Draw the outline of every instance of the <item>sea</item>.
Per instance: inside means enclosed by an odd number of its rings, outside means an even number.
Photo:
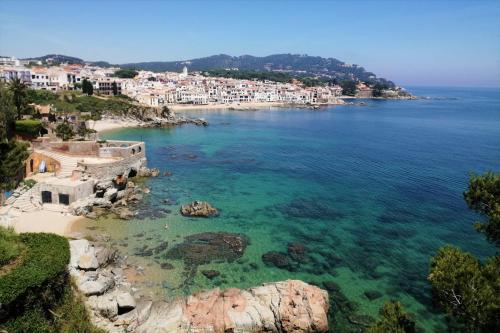
[[[440,247],[450,243],[483,259],[496,253],[495,247],[473,229],[473,224],[479,217],[466,206],[463,197],[470,173],[483,173],[489,170],[500,171],[500,88],[474,88],[410,87],[412,93],[426,98],[415,100],[364,100],[362,104],[334,106],[314,110],[301,108],[280,108],[249,111],[221,110],[186,111],[186,116],[207,119],[208,127],[190,125],[162,129],[128,128],[107,132],[102,139],[145,140],[148,165],[162,171],[159,177],[133,181],[151,190],[137,207],[138,215],[129,221],[108,217],[80,222],[78,229],[90,237],[108,235],[110,241],[139,271],[134,280],[144,295],[166,300],[210,288],[248,288],[267,282],[297,278],[328,290],[330,295],[329,321],[332,331],[359,332],[377,316],[380,307],[386,300],[399,300],[414,317],[422,332],[441,332],[446,330],[446,323],[441,312],[433,306],[428,276],[430,259]],[[219,216],[206,218],[184,218],[179,211],[180,206],[195,200],[207,201],[219,210]],[[224,245],[223,239],[229,235],[243,239],[246,246],[240,253]],[[217,271],[208,278],[205,271]]]

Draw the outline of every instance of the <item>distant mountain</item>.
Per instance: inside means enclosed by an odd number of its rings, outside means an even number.
[[[46,62],[59,63],[79,64],[83,64],[86,63],[82,59],[74,57],[64,55],[52,54],[51,54],[43,56],[22,59],[25,60],[29,60]]]
[[[224,54],[181,61],[152,62],[129,63],[118,65],[123,68],[131,68],[154,71],[154,72],[171,71],[181,71],[184,66],[187,66],[190,71],[205,71],[213,69],[233,69],[259,71],[280,71],[299,76],[319,76],[340,79],[357,79],[367,82],[384,82],[393,85],[393,83],[381,78],[377,78],[374,73],[366,71],[363,67],[356,65],[351,65],[334,58],[325,58],[317,56],[313,56],[293,54],[278,54],[262,57],[258,57],[249,55],[237,56],[232,56]]]

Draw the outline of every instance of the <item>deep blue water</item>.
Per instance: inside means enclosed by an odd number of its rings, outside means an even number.
[[[297,278],[323,286],[325,281],[335,282],[341,290],[332,296],[332,324],[343,331],[356,330],[348,321],[349,316],[368,314],[375,318],[380,305],[387,299],[400,299],[416,316],[422,329],[429,331],[443,331],[443,323],[430,304],[430,290],[426,280],[430,258],[443,244],[454,244],[483,258],[494,253],[495,249],[473,230],[472,223],[477,216],[467,209],[461,194],[466,189],[469,173],[500,169],[500,89],[413,88],[412,93],[433,98],[413,101],[366,101],[368,106],[337,106],[318,111],[302,109],[285,109],[250,111],[212,111],[189,112],[191,116],[207,118],[209,127],[186,126],[170,129],[126,129],[108,133],[105,137],[146,141],[149,166],[174,173],[147,181],[152,193],[146,198],[147,212],[169,211],[164,217],[126,222],[109,220],[96,222],[100,229],[110,233],[135,262],[149,264],[152,278],[169,295],[214,287],[248,287],[262,282]],[[182,241],[184,236],[205,231],[226,231],[246,234],[251,241],[243,258],[237,262],[214,262],[204,265],[188,278],[184,262],[160,256],[149,258],[133,256],[137,247],[167,240],[171,248]],[[306,247],[306,260],[287,269],[264,265],[261,256],[270,250],[286,254],[288,245],[294,241]],[[179,205],[195,199],[206,200],[221,210],[220,217],[200,220],[184,218],[178,212]],[[223,274],[214,280],[208,280],[199,271],[209,268],[218,270]],[[384,295],[371,301],[363,293],[375,290]],[[175,270],[160,270],[158,264],[167,261],[174,265]],[[132,239],[137,232],[144,232],[147,239]],[[349,304],[338,302],[345,296]],[[163,199],[170,199],[174,204],[166,204]]]

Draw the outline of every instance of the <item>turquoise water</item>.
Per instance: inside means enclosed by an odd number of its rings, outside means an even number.
[[[472,223],[476,216],[468,210],[462,198],[470,171],[500,170],[500,90],[472,89],[414,88],[414,94],[437,98],[413,101],[367,101],[367,106],[338,106],[318,111],[299,109],[285,109],[250,111],[191,111],[189,115],[206,118],[211,124],[207,127],[187,126],[169,129],[124,129],[106,134],[109,139],[144,140],[147,145],[148,165],[173,174],[147,180],[146,185],[152,190],[141,206],[143,215],[156,214],[165,216],[130,221],[102,220],[87,225],[97,227],[97,232],[108,232],[132,261],[148,268],[151,280],[148,286],[167,297],[211,287],[250,287],[259,283],[294,278],[324,286],[325,281],[335,282],[341,290],[332,293],[331,325],[344,332],[360,330],[347,319],[364,314],[375,317],[380,306],[386,299],[400,299],[415,315],[423,331],[444,331],[443,321],[431,307],[429,286],[426,280],[430,256],[442,245],[451,243],[482,257],[493,254],[496,250],[472,229]],[[234,262],[216,261],[193,268],[187,268],[183,261],[166,258],[164,253],[143,257],[134,255],[142,245],[153,246],[167,240],[169,249],[182,242],[184,236],[207,231],[224,231],[244,234],[251,240],[242,258]],[[290,242],[300,243],[306,247],[305,260],[285,268],[264,265],[261,256],[270,250],[286,254]],[[178,213],[179,205],[196,199],[208,201],[221,210],[220,217],[204,219],[185,218]],[[216,269],[222,274],[211,281],[200,273],[206,269]],[[363,293],[376,290],[383,296],[370,301]],[[159,269],[166,261],[174,266],[172,270]]]

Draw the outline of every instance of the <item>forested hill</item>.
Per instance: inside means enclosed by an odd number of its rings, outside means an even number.
[[[85,62],[103,67],[115,66],[123,68],[129,68],[147,70],[156,72],[171,71],[181,72],[185,65],[191,71],[201,71],[220,70],[227,69],[245,71],[285,73],[290,76],[307,77],[318,77],[322,79],[353,80],[358,80],[374,84],[378,82],[392,87],[395,85],[390,81],[377,77],[374,73],[367,71],[361,66],[353,64],[351,65],[334,58],[326,58],[315,56],[292,54],[278,54],[261,57],[248,55],[238,56],[232,56],[223,54],[206,57],[180,61],[164,61],[131,63],[112,65],[106,61]],[[35,60],[49,61],[61,63],[65,62],[83,64],[84,60],[78,58],[54,54],[30,59]]]
[[[238,57],[223,54],[183,61],[153,62],[130,63],[119,65],[123,68],[131,68],[147,70],[158,72],[167,71],[181,71],[184,66],[187,66],[190,71],[206,71],[214,69],[234,69],[250,71],[280,71],[299,76],[320,76],[330,78],[335,78],[341,80],[350,79],[348,80],[357,79],[367,82],[383,82],[393,85],[393,83],[384,79],[377,78],[375,74],[367,71],[362,67],[358,65],[351,65],[334,58],[326,58],[313,56],[292,54],[279,54],[262,57],[258,57],[249,55],[237,56]]]

